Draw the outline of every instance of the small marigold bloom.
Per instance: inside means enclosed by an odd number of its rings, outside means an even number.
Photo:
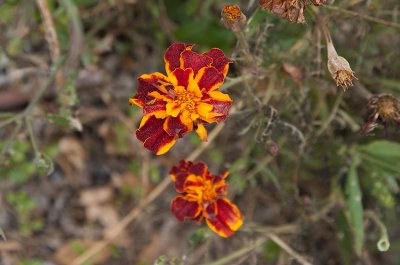
[[[225,120],[232,102],[231,98],[218,90],[226,77],[230,61],[219,48],[214,48],[202,55],[192,51],[193,44],[173,43],[166,51],[164,57],[167,76],[158,72],[150,74],[144,74],[138,78],[138,88],[135,96],[129,99],[129,102],[143,108],[144,115],[136,134],[137,138],[144,143],[144,147],[159,155],[166,153],[175,143],[177,139],[183,137],[186,133],[195,130],[202,141],[207,141],[207,132],[204,126],[205,123],[221,122]]]
[[[234,32],[238,32],[242,30],[245,27],[246,23],[246,17],[241,11],[238,5],[230,5],[226,4],[221,13],[221,21],[224,25],[227,28],[233,31]]]
[[[171,204],[171,209],[173,213],[180,222],[186,219],[194,220],[200,223],[204,217],[210,229],[222,237],[229,237],[240,228],[243,222],[241,213],[237,206],[232,203],[227,199],[220,196],[227,194],[227,184],[225,180],[228,176],[227,172],[216,176],[210,173],[206,165],[202,162],[194,164],[193,162],[181,160],[178,166],[174,166],[169,173],[171,178],[174,183],[176,191],[182,194],[174,198]]]
[[[340,86],[345,92],[349,86],[353,86],[352,80],[354,79],[358,80],[354,75],[354,73],[351,68],[348,62],[345,58],[338,55],[334,46],[330,40],[327,44],[328,61],[327,64],[328,69],[337,86]]]
[[[361,130],[361,134],[367,134],[371,132],[380,124],[387,125],[390,121],[400,125],[400,101],[391,95],[387,94],[382,95],[374,96],[370,98],[367,104],[367,118]]]

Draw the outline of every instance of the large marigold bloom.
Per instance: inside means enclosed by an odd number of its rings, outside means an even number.
[[[138,88],[136,94],[129,102],[143,108],[144,116],[136,133],[137,138],[144,142],[144,146],[158,155],[166,153],[174,144],[178,138],[183,137],[186,133],[195,130],[202,141],[207,141],[207,132],[203,123],[221,122],[226,119],[232,100],[228,95],[218,91],[225,78],[228,71],[230,61],[219,48],[214,48],[202,55],[192,51],[193,44],[174,43],[166,51],[164,57],[167,75],[158,72],[150,74],[144,74],[138,78]]]
[[[179,165],[172,168],[169,174],[175,185],[176,191],[181,194],[171,201],[171,210],[179,221],[186,219],[194,220],[201,223],[203,217],[211,229],[219,235],[223,237],[230,237],[234,232],[240,228],[243,222],[241,213],[238,207],[225,198],[221,197],[227,193],[227,184],[225,180],[228,176],[227,172],[216,176],[210,173],[206,165],[201,162],[195,164],[189,161],[180,161]]]

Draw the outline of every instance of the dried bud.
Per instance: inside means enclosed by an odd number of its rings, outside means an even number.
[[[267,9],[277,16],[285,19],[291,22],[298,23],[305,23],[304,13],[304,9],[305,5],[304,0],[259,0],[259,3],[262,8]]]
[[[274,142],[268,142],[266,146],[267,151],[272,157],[276,157],[279,153],[279,149],[278,145]]]
[[[354,75],[354,73],[351,68],[348,62],[345,58],[338,55],[334,47],[332,42],[327,42],[328,58],[328,64],[327,62],[328,69],[332,77],[335,81],[337,86],[340,86],[345,92],[349,86],[353,86],[352,80],[354,79],[358,80]]]
[[[234,32],[238,32],[242,30],[246,25],[246,17],[241,11],[238,5],[225,5],[221,13],[221,21],[224,25],[227,28]]]

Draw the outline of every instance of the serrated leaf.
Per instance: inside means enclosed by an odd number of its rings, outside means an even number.
[[[353,229],[354,243],[354,247],[356,252],[360,257],[362,249],[364,240],[363,214],[362,197],[362,193],[360,187],[358,176],[355,162],[351,166],[347,176],[347,180],[345,189],[346,191],[347,203],[349,214],[350,223]]]

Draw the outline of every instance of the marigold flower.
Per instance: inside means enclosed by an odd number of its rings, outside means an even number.
[[[241,11],[238,5],[232,5],[226,4],[221,13],[221,21],[224,25],[227,28],[233,31],[234,32],[238,32],[244,28],[246,24],[246,17]]]
[[[176,191],[182,194],[174,198],[171,204],[171,209],[173,213],[180,222],[186,219],[194,220],[200,223],[204,217],[210,229],[222,237],[229,237],[240,228],[243,222],[241,213],[237,206],[225,198],[220,196],[227,194],[227,184],[225,180],[228,176],[227,172],[216,176],[210,173],[206,165],[202,162],[194,164],[193,162],[181,160],[178,166],[174,166],[169,173],[170,176],[175,185]]]
[[[175,143],[177,139],[183,137],[186,133],[195,130],[202,141],[207,141],[207,132],[204,126],[205,123],[221,122],[227,117],[232,101],[228,95],[217,90],[224,81],[231,61],[220,49],[214,48],[202,55],[192,51],[193,44],[174,43],[166,51],[164,57],[167,76],[159,72],[141,75],[138,79],[138,88],[135,96],[129,99],[129,102],[143,108],[144,115],[136,134],[137,138],[144,142],[144,146],[158,155],[166,153]]]

